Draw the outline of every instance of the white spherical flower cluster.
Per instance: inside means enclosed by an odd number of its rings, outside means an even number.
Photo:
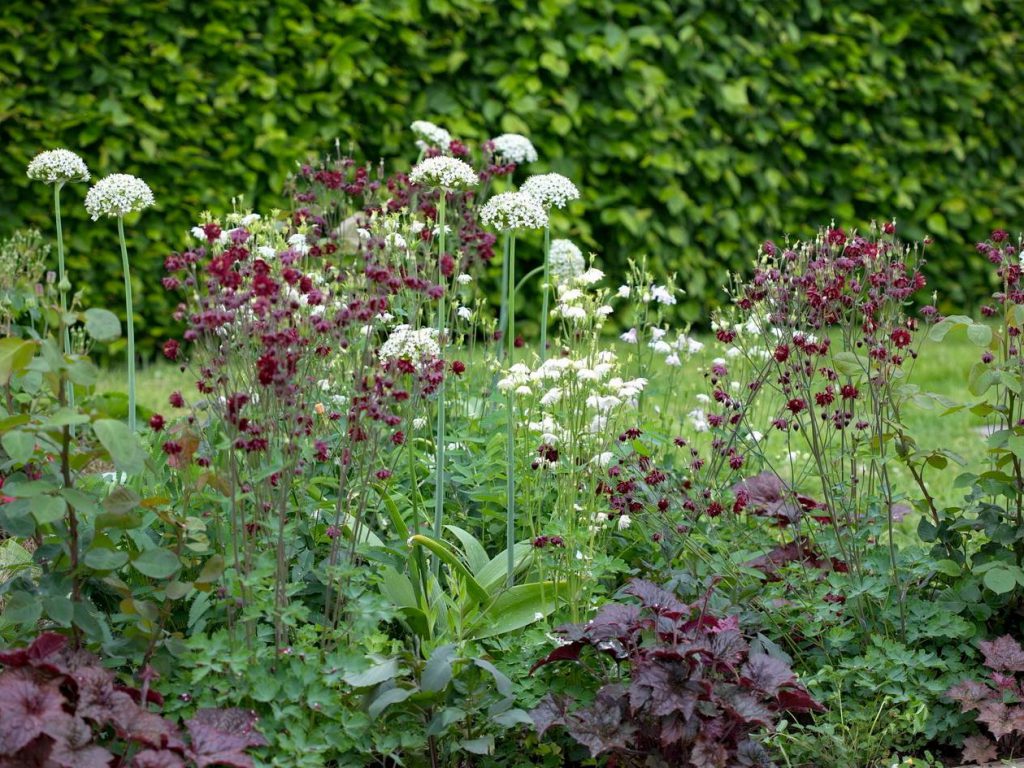
[[[467,188],[477,185],[479,181],[478,176],[468,164],[461,160],[447,156],[438,156],[424,159],[414,167],[409,175],[409,180],[414,184],[438,187],[450,190]]]
[[[536,199],[524,192],[507,192],[493,196],[481,209],[481,219],[487,225],[503,231],[526,229],[540,229],[547,226],[548,220],[547,214]]]
[[[528,138],[520,134],[508,133],[498,136],[491,140],[494,148],[494,154],[506,162],[520,164],[538,161],[538,153]]]
[[[549,274],[556,285],[564,285],[570,283],[584,272],[586,268],[586,262],[580,249],[571,241],[567,239],[555,239],[550,243],[550,247],[548,260]]]
[[[546,210],[555,207],[562,209],[571,201],[579,199],[580,195],[579,191],[572,181],[557,172],[528,177],[519,190],[536,198]]]
[[[426,328],[415,330],[405,323],[395,327],[382,345],[379,351],[379,357],[384,362],[406,360],[418,368],[440,356],[440,348],[438,342],[438,333],[436,329]]]
[[[432,147],[437,147],[443,150],[447,150],[451,141],[451,135],[447,130],[431,122],[422,120],[417,120],[412,123],[410,127],[413,132],[419,137],[415,144],[422,150]]]
[[[85,208],[93,220],[97,220],[102,216],[120,217],[127,214],[140,211],[147,207],[154,205],[155,201],[151,189],[144,181],[132,175],[124,174],[112,174],[102,179],[90,188],[85,199]]]
[[[67,149],[59,148],[53,150],[45,151],[35,156],[27,167],[27,175],[30,179],[50,183],[83,182],[90,180],[90,173],[85,163],[79,155]]]

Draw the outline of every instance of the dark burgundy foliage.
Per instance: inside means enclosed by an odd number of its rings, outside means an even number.
[[[581,661],[583,649],[590,648],[600,657],[609,655],[618,669],[626,671],[629,680],[618,679],[599,688],[591,705],[577,708],[571,697],[548,694],[531,714],[539,735],[556,726],[565,729],[576,741],[590,750],[591,756],[609,755],[616,766],[685,765],[707,768],[726,766],[773,766],[771,759],[756,738],[758,732],[771,728],[779,712],[823,711],[821,707],[799,683],[786,662],[765,654],[753,654],[734,617],[722,618],[709,614],[702,604],[685,604],[676,595],[648,581],[634,579],[624,591],[640,603],[607,603],[586,625],[567,625],[556,630],[567,640],[530,670],[558,661]]]
[[[201,710],[185,724],[191,741],[186,744],[174,723],[140,705],[144,696],[140,690],[119,684],[112,673],[101,666],[98,658],[84,651],[69,649],[65,636],[43,632],[29,647],[0,652],[0,662],[5,667],[0,674],[0,768],[179,768],[217,766],[252,768],[253,763],[245,750],[267,744],[255,728],[256,717],[242,710]],[[147,691],[146,703],[163,703],[159,695]]]
[[[985,658],[985,665],[992,671],[987,681],[963,680],[945,694],[959,704],[963,713],[977,711],[977,719],[986,726],[994,739],[978,735],[965,740],[962,758],[964,762],[986,763],[996,760],[999,755],[1019,755],[1024,747],[1024,681],[1013,674],[1024,672],[1024,651],[1018,641],[1007,635],[991,641],[983,641],[978,644]]]

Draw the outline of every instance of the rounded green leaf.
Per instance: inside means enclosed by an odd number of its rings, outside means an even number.
[[[94,307],[88,309],[84,312],[85,322],[85,329],[91,338],[100,342],[108,342],[119,338],[121,334],[121,328],[120,321],[114,313],[106,309]]]
[[[175,574],[182,567],[178,558],[172,551],[162,548],[155,548],[146,550],[135,557],[132,561],[133,567],[141,573],[155,579],[166,579]]]
[[[128,562],[129,558],[128,554],[119,550],[114,550],[103,547],[95,547],[86,552],[82,562],[89,568],[99,571],[113,571],[122,567]]]

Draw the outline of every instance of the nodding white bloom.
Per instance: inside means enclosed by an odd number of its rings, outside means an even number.
[[[438,156],[424,159],[414,167],[409,175],[409,180],[414,184],[438,187],[450,190],[459,189],[475,186],[479,183],[478,176],[468,164],[461,160],[447,156]]]
[[[591,285],[596,283],[603,279],[605,275],[601,270],[591,267],[576,278],[576,283],[584,285]]]
[[[295,233],[288,238],[288,243],[291,248],[302,255],[308,254],[310,248],[305,234],[301,233]]]
[[[580,249],[571,241],[567,239],[555,239],[550,244],[548,260],[549,273],[556,285],[569,283],[584,272],[586,268],[586,263]]]
[[[426,226],[424,222],[418,220],[412,222],[409,226],[410,231],[414,234],[419,235],[423,230]]]
[[[68,182],[84,182],[90,180],[90,173],[85,163],[80,156],[69,150],[60,148],[43,152],[35,156],[27,166],[27,175],[30,179],[51,184],[62,184]]]
[[[693,429],[697,432],[708,432],[710,429],[710,424],[704,411],[700,409],[695,409],[688,414],[688,418]]]
[[[413,419],[412,424],[414,429],[421,429],[425,427],[427,423],[427,419],[422,417],[418,417]]]
[[[198,226],[194,226],[190,231],[192,237],[198,240],[206,240],[206,236],[205,232],[202,227]]]
[[[648,344],[649,347],[659,354],[668,355],[672,353],[672,348],[670,344],[662,340],[656,340],[658,341],[653,341]]]
[[[629,528],[631,524],[631,518],[627,515],[624,514],[619,516],[617,523],[617,528],[621,531]]]
[[[261,215],[257,213],[251,213],[244,216],[240,219],[240,224],[245,227],[249,227],[262,219]]]
[[[689,355],[697,354],[704,349],[705,344],[691,337],[680,335],[676,342],[677,348]]]
[[[390,233],[385,238],[385,244],[388,246],[393,247],[399,250],[407,250],[407,244],[405,239],[400,233]]]
[[[610,466],[616,455],[609,451],[607,451],[599,454],[592,459],[592,462],[603,468]]]
[[[630,328],[627,332],[621,334],[620,339],[625,342],[631,344],[637,344],[637,330],[634,326],[634,328]]]
[[[651,295],[653,299],[662,304],[673,305],[677,303],[674,294],[665,286],[654,285],[651,290]]]
[[[356,232],[360,240],[369,240],[371,236],[371,232],[367,229],[361,227],[356,229]]]
[[[561,293],[559,297],[562,302],[571,302],[578,301],[583,298],[583,292],[578,289],[569,289]]]
[[[730,359],[733,359],[740,356],[742,352],[738,347],[732,346],[727,349],[725,353],[726,357]]]
[[[431,122],[423,120],[417,120],[412,123],[410,127],[413,132],[419,137],[416,142],[416,146],[424,150],[430,147],[438,147],[446,151],[451,143],[451,135],[447,130]]]
[[[438,342],[438,330],[433,328],[426,328],[415,330],[405,323],[395,327],[382,345],[379,351],[379,356],[382,361],[406,360],[418,368],[440,356],[440,348]]]
[[[487,225],[503,231],[523,229],[541,229],[548,224],[548,215],[534,197],[522,192],[507,192],[496,195],[488,200],[481,210],[481,219]]]
[[[657,327],[652,327],[650,331],[652,339],[652,342],[657,342],[662,340],[667,333],[668,330]]]
[[[700,403],[705,405],[711,403],[711,397],[705,393],[697,393],[694,398]]]
[[[568,320],[582,322],[586,320],[588,316],[584,308],[579,306],[560,303],[555,310],[556,315]]]
[[[491,140],[495,155],[505,161],[518,164],[534,162],[539,158],[536,150],[528,138],[520,134],[509,133],[498,136]]]
[[[460,306],[456,313],[458,317],[464,320],[470,320],[472,317],[472,312],[470,308],[465,306]]]
[[[616,296],[619,298],[629,298],[631,294],[631,290],[630,286],[626,285],[620,285],[617,291]]]
[[[571,201],[579,199],[580,193],[576,186],[566,177],[557,173],[549,173],[529,177],[521,186],[519,190],[535,197],[547,211],[554,207],[562,209]]]
[[[597,308],[596,313],[598,317],[604,318],[608,317],[614,313],[614,308],[608,305],[602,305]]]
[[[465,273],[461,273],[456,278],[456,282],[460,285],[468,285],[473,281],[473,277],[470,275]]]
[[[672,367],[677,367],[681,366],[681,361],[677,353],[673,352],[665,357],[665,364]]]
[[[112,174],[102,179],[90,188],[85,199],[85,208],[95,222],[102,216],[119,217],[142,210],[147,207],[154,205],[155,201],[151,189],[143,180],[129,174]]]
[[[270,259],[275,258],[277,254],[276,249],[271,246],[260,246],[256,249],[262,258],[266,259]]]
[[[561,388],[557,387],[553,387],[545,393],[541,398],[540,402],[542,406],[549,406],[555,404],[561,399],[563,392]]]

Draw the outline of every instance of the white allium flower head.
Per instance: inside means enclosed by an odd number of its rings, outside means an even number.
[[[85,163],[80,156],[69,150],[60,148],[43,152],[37,155],[32,159],[27,167],[27,176],[31,179],[47,183],[84,182],[90,180],[90,173]]]
[[[567,239],[555,239],[550,244],[549,256],[548,260],[549,272],[556,285],[569,284],[586,270],[586,263],[581,251],[573,242]]]
[[[520,134],[507,133],[491,139],[494,149],[494,154],[504,161],[519,164],[534,162],[539,158],[535,148],[528,138]]]
[[[468,164],[461,160],[447,156],[438,156],[424,159],[414,167],[408,176],[411,183],[443,188],[449,190],[466,188],[477,185],[479,181],[478,176]]]
[[[120,217],[127,214],[140,211],[147,207],[154,205],[155,201],[150,187],[142,180],[135,176],[126,174],[112,174],[100,180],[89,189],[85,199],[85,208],[93,220],[98,220],[101,216]]]
[[[417,147],[424,150],[430,147],[437,147],[444,150],[448,149],[451,139],[450,133],[445,129],[431,122],[422,120],[416,120],[411,125],[411,130],[417,135],[418,139],[416,142]]]
[[[381,346],[379,353],[380,359],[385,362],[404,359],[408,361],[418,368],[424,364],[439,357],[440,353],[437,329],[427,328],[415,330],[405,323],[395,327],[389,336]]]
[[[481,219],[487,225],[503,231],[526,229],[541,229],[547,225],[548,219],[546,212],[536,199],[524,192],[507,192],[496,195],[488,200],[481,210]]]
[[[519,190],[536,198],[547,211],[554,207],[562,209],[571,201],[579,199],[580,195],[579,191],[572,181],[557,172],[528,177]]]

